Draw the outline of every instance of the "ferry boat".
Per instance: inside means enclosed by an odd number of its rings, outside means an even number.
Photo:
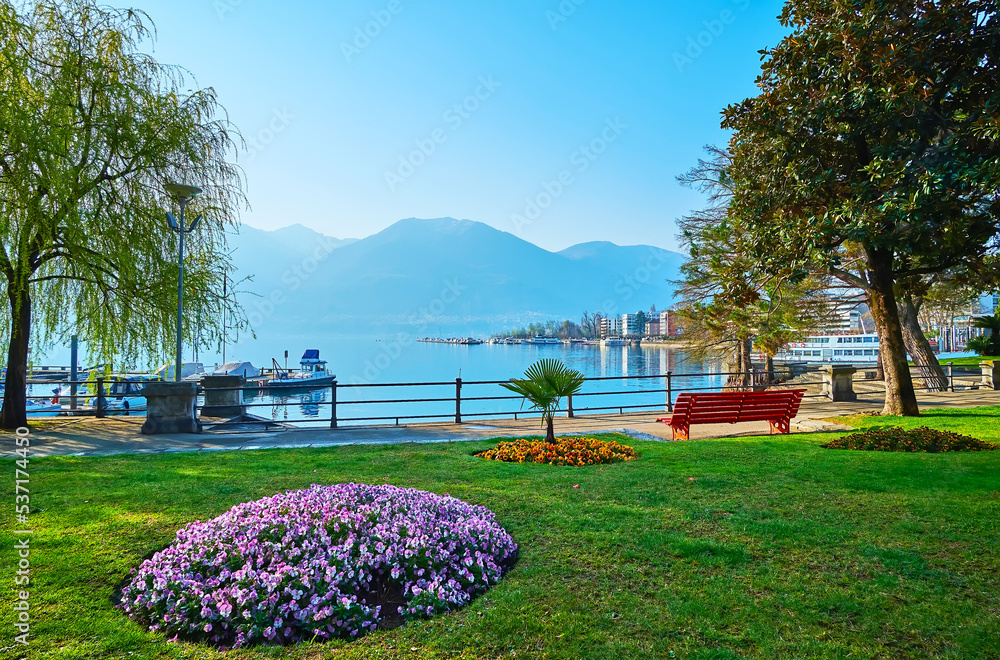
[[[536,335],[534,338],[522,340],[524,344],[539,345],[558,345],[562,342],[556,337],[540,335]]]
[[[268,389],[306,389],[327,386],[331,385],[336,376],[327,370],[327,361],[320,359],[319,349],[308,349],[304,353],[300,361],[301,370],[297,371],[278,369],[276,360],[271,360],[275,364],[277,376],[267,380]]]
[[[618,336],[608,336],[601,340],[601,346],[612,346],[614,347],[625,346],[629,343],[625,338]]]
[[[792,342],[774,356],[774,361],[789,362],[811,362],[864,364],[877,365],[879,353],[879,340],[877,334],[868,334],[808,336],[804,342]]]

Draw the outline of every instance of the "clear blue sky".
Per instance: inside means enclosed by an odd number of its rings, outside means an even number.
[[[242,217],[245,223],[270,230],[297,222],[336,237],[364,237],[402,218],[451,216],[484,222],[553,250],[592,239],[676,248],[674,220],[701,203],[698,195],[677,185],[674,177],[692,167],[706,143],[724,144],[728,135],[719,128],[720,109],[753,93],[760,49],[776,44],[784,32],[776,19],[782,4],[774,0],[709,0],[695,3],[592,0],[508,0],[497,2],[381,0],[267,3],[257,0],[143,0],[132,5],[148,12],[158,28],[157,59],[189,68],[200,86],[212,86],[256,153],[242,155],[252,210]],[[527,198],[548,208],[530,209]]]

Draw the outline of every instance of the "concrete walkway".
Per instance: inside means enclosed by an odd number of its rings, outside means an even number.
[[[523,420],[501,419],[463,424],[441,423],[383,427],[348,427],[337,429],[275,429],[265,432],[208,432],[196,435],[184,434],[145,436],[140,432],[144,417],[113,417],[99,420],[92,418],[54,418],[40,422],[31,435],[32,457],[62,455],[89,456],[254,449],[324,447],[343,445],[451,442],[541,434],[538,418]],[[619,415],[589,415],[569,419],[562,417],[556,418],[555,429],[558,434],[576,435],[604,431],[622,431],[638,439],[671,440],[670,428],[655,420],[668,414],[662,411]],[[806,399],[792,425],[793,432],[835,431],[849,428],[827,421],[831,418],[881,410],[882,399],[871,398],[849,403],[832,403],[822,399]],[[967,390],[954,393],[920,393],[918,397],[922,409],[1000,405],[1000,390]],[[692,439],[748,435],[767,435],[770,429],[766,422],[692,426]]]

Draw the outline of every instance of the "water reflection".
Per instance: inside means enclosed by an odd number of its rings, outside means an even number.
[[[330,407],[320,405],[331,401],[331,389],[327,387],[308,390],[299,390],[279,393],[261,392],[254,393],[250,392],[244,392],[244,401],[248,404],[266,404],[270,406],[270,416],[272,420],[280,421],[292,419],[330,417]],[[248,413],[263,416],[268,407],[250,407]]]

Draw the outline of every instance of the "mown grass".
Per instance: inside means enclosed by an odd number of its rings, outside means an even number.
[[[32,601],[34,622],[30,658],[208,658],[236,660],[272,658],[811,658],[995,658],[1000,647],[1000,452],[923,455],[822,450],[829,433],[668,443],[639,442],[611,435],[641,452],[637,461],[584,468],[507,464],[472,457],[491,442],[97,458],[54,458],[32,461]],[[203,646],[169,643],[126,619],[108,602],[116,583],[148,553],[166,545],[181,525],[220,514],[235,504],[287,489],[349,481],[392,484],[446,493],[491,508],[521,546],[521,560],[501,584],[460,612],[366,636],[358,642],[219,652]],[[929,411],[916,422],[1000,441],[997,407],[956,411]],[[1,656],[18,658],[21,650],[11,646],[12,610],[0,609]],[[5,521],[0,567],[9,577],[14,562]],[[886,424],[887,418],[861,418],[858,425]]]
[[[939,358],[940,364],[945,365],[950,362],[955,366],[973,366],[978,367],[982,361],[1000,361],[1000,356],[971,356],[973,357],[950,358]],[[908,363],[912,366],[913,362]]]

